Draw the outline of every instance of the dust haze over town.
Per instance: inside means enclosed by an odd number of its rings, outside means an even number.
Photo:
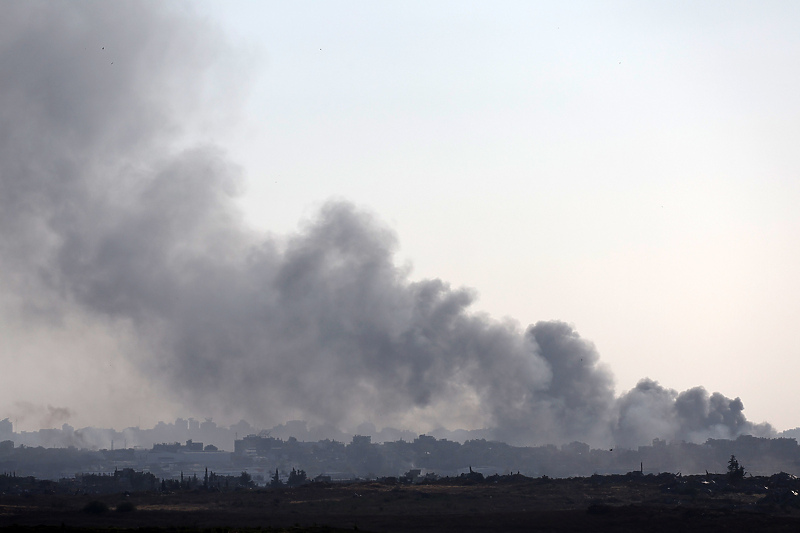
[[[778,434],[766,420],[749,420],[745,414],[748,398],[706,390],[703,375],[693,375],[697,385],[678,392],[657,376],[644,376],[632,389],[617,391],[613,370],[566,316],[525,324],[493,317],[476,306],[478,292],[435,277],[418,277],[399,255],[401,243],[392,225],[370,206],[337,197],[321,204],[288,232],[266,232],[250,223],[239,201],[246,191],[245,171],[214,134],[237,128],[249,90],[240,65],[250,56],[215,23],[183,3],[7,2],[0,23],[0,325],[2,366],[0,415],[21,427],[59,427],[64,423],[115,427],[150,424],[177,416],[212,417],[229,426],[243,419],[261,429],[293,420],[355,434],[364,425],[423,433],[439,430],[485,430],[488,437],[515,445],[562,444],[577,441],[601,447],[636,447],[658,439],[694,441]],[[758,370],[756,361],[733,361],[738,368]]]

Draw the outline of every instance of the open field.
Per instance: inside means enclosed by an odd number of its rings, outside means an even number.
[[[244,490],[224,493],[198,491],[167,494],[152,493],[104,495],[0,495],[0,528],[33,528],[43,531],[65,528],[94,531],[128,529],[162,531],[290,529],[294,531],[328,531],[339,529],[384,532],[427,531],[624,531],[636,530],[661,531],[795,531],[800,529],[800,510],[797,505],[797,496],[790,485],[769,487],[770,478],[751,478],[737,487],[706,480],[704,476],[680,477],[666,475],[658,476],[598,476],[570,479],[533,479],[520,476],[506,476],[478,483],[455,478],[422,485],[405,485],[368,482],[343,485],[311,484],[296,488]],[[94,502],[98,512],[87,512],[88,503]]]

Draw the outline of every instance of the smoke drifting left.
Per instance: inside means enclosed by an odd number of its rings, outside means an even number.
[[[592,345],[563,322],[540,322],[525,329],[469,311],[475,295],[436,279],[414,282],[394,263],[395,235],[374,216],[345,202],[330,202],[297,233],[279,238],[259,234],[245,226],[234,201],[240,178],[236,168],[217,147],[203,145],[186,148],[185,122],[209,104],[193,94],[221,68],[218,59],[227,53],[223,39],[197,17],[154,3],[49,3],[25,1],[7,3],[0,24],[0,281],[5,309],[36,327],[68,323],[75,315],[118,340],[127,361],[172,399],[209,413],[225,413],[268,425],[297,418],[349,428],[365,420],[423,431],[437,426],[490,427],[498,438],[512,443],[543,444],[578,440],[594,444],[637,445],[655,437],[694,440],[751,433],[771,434],[771,427],[747,422],[741,401],[695,388],[679,394],[647,379],[621,397],[615,397],[612,377]]]

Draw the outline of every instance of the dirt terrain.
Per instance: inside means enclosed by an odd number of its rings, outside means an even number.
[[[421,485],[394,484],[370,482],[347,484],[312,484],[294,488],[245,490],[222,493],[199,491],[168,494],[154,493],[103,495],[0,495],[0,524],[4,528],[47,530],[65,527],[74,530],[142,529],[156,531],[289,529],[293,531],[328,531],[340,529],[382,532],[432,531],[667,531],[795,531],[800,529],[800,510],[793,479],[752,478],[735,486],[701,476],[681,477],[664,474],[660,476],[598,476],[569,479],[533,479],[520,476],[501,476],[478,482],[461,479],[448,479]]]

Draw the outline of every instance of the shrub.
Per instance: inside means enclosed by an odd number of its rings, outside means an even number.
[[[89,502],[83,507],[83,511],[90,514],[103,514],[109,510],[108,505],[100,501],[94,500]]]
[[[135,506],[132,502],[128,501],[124,501],[119,503],[118,503],[115,509],[118,512],[131,512],[136,510]]]

